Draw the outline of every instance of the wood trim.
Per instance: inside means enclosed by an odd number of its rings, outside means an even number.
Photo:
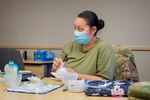
[[[134,51],[150,51],[150,46],[130,46],[131,50]]]
[[[60,50],[64,47],[60,46],[0,46],[0,48],[11,48],[24,49],[49,49],[56,50]]]
[[[60,50],[64,47],[62,46],[0,46],[0,48],[11,48],[24,49],[47,49],[56,50]],[[132,51],[150,51],[150,46],[127,46],[130,47]]]
[[[38,65],[51,64],[54,62],[52,61],[38,61],[28,60],[24,60],[23,63],[25,64],[34,65]]]

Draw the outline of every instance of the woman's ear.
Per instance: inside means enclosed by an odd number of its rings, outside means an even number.
[[[95,26],[94,25],[91,29],[91,34],[94,35],[97,30],[97,27]]]

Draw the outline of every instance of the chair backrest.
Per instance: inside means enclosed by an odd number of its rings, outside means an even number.
[[[4,71],[4,66],[7,64],[9,64],[7,63],[11,60],[15,61],[13,62],[16,63],[18,65],[19,69],[20,70],[24,70],[25,69],[22,56],[21,57],[20,51],[16,50],[18,49],[8,48],[0,48],[0,70],[3,71]]]
[[[130,48],[126,46],[114,45],[112,46],[115,54],[116,64],[116,71],[114,79],[117,80],[131,80],[135,82],[138,82],[139,80],[139,76],[138,72],[134,59],[134,55]]]

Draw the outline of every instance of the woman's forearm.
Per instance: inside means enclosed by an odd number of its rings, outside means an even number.
[[[88,80],[101,80],[104,79],[98,76],[89,75],[83,74],[78,74],[78,80],[83,80],[81,79],[86,78]]]

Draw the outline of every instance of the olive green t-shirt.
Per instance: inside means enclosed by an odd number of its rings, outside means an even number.
[[[69,43],[65,45],[60,55],[60,59],[61,57],[64,62],[65,62],[64,66],[67,68],[71,68],[76,72],[82,74],[92,75],[99,76],[106,79],[113,79],[115,68],[115,60],[112,48],[109,44],[101,39],[97,38],[96,37],[96,42],[94,46],[87,51],[85,53],[82,48],[82,45],[74,41]]]

